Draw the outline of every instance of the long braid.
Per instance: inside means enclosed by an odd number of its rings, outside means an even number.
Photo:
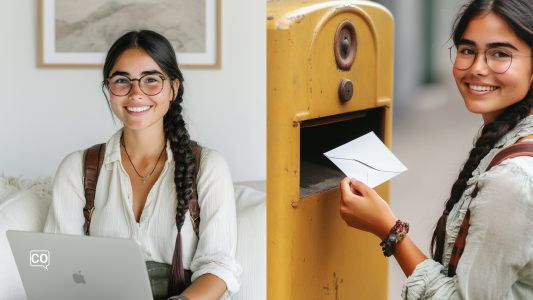
[[[508,107],[505,111],[498,116],[495,121],[485,125],[480,136],[476,142],[474,147],[470,152],[468,160],[465,163],[455,183],[453,184],[450,197],[445,204],[445,211],[438,221],[434,232],[432,236],[430,249],[434,260],[442,264],[444,248],[444,241],[447,218],[448,213],[452,210],[455,204],[459,202],[467,186],[467,182],[472,176],[473,171],[476,169],[480,162],[491,150],[499,139],[509,131],[513,129],[519,122],[530,114],[533,107],[533,92],[529,92],[525,99]]]
[[[170,146],[175,162],[174,180],[176,187],[177,198],[176,219],[176,224],[178,231],[178,236],[176,240],[174,255],[172,262],[171,274],[167,293],[168,297],[181,294],[186,289],[186,281],[183,264],[181,240],[181,229],[184,224],[188,210],[188,206],[193,196],[193,187],[194,173],[196,161],[192,151],[189,145],[190,141],[189,135],[182,114],[182,105],[184,88],[182,83],[180,83],[177,96],[171,103],[170,107],[167,113],[164,117],[164,129],[167,140],[170,142]]]

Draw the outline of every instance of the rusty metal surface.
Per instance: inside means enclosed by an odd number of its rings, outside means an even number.
[[[301,190],[302,171],[306,173],[302,181],[304,187],[323,183],[329,179],[332,184],[342,176],[319,159],[319,147],[342,142],[341,138],[352,138],[368,130],[374,130],[387,146],[391,147],[393,51],[393,19],[389,12],[378,4],[368,1],[335,1],[327,2],[316,0],[299,1],[269,0],[267,4],[267,214],[267,299],[387,299],[388,260],[381,255],[378,238],[347,226],[339,215],[340,191],[326,183],[308,192]],[[332,43],[338,27],[345,20],[349,20],[357,30],[358,49],[351,68],[345,71],[338,68]],[[339,85],[343,79],[349,79],[353,85],[352,100],[345,102],[339,97]],[[389,183],[384,183],[375,189],[388,202],[390,192]],[[353,124],[354,128],[337,128],[334,124]],[[364,110],[370,110],[365,116],[353,117]],[[365,118],[365,124],[357,123]]]

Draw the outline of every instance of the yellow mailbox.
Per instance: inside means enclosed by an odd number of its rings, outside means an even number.
[[[344,176],[322,153],[372,131],[391,148],[393,61],[393,17],[385,8],[371,1],[267,0],[267,268],[267,299],[387,299],[388,261],[380,251],[379,239],[369,234],[348,227],[339,216],[340,198],[339,183]],[[385,200],[389,202],[390,185],[386,182],[375,189]]]

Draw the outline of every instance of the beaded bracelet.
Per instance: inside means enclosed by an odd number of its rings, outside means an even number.
[[[385,257],[390,257],[393,253],[394,246],[400,242],[407,234],[409,231],[409,224],[405,222],[401,222],[401,220],[398,220],[395,225],[391,228],[390,233],[379,245],[382,246],[382,250]]]

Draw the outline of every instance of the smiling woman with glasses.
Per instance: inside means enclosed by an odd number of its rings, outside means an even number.
[[[135,239],[140,245],[146,262],[154,299],[223,300],[229,299],[239,290],[241,266],[234,258],[237,240],[237,224],[234,191],[229,169],[223,157],[215,151],[198,145],[190,139],[183,116],[184,77],[178,66],[174,49],[165,37],[152,31],[142,30],[126,33],[113,44],[108,53],[103,68],[102,88],[111,112],[123,123],[123,127],[114,134],[106,144],[94,194],[94,206],[87,209],[84,170],[84,150],[77,151],[67,156],[58,168],[55,178],[52,203],[45,227],[45,232]]]
[[[454,46],[450,47],[450,58],[453,65],[452,70],[458,89],[468,110],[482,116],[484,124],[466,161],[451,189],[450,195],[436,224],[430,243],[431,258],[426,257],[407,235],[410,225],[396,218],[388,205],[373,189],[354,179],[345,178],[341,183],[341,216],[349,226],[371,232],[379,238],[385,256],[393,255],[408,278],[402,289],[402,298],[407,299],[447,300],[452,299],[533,299],[533,33],[533,0],[470,0],[457,16],[452,31]]]

